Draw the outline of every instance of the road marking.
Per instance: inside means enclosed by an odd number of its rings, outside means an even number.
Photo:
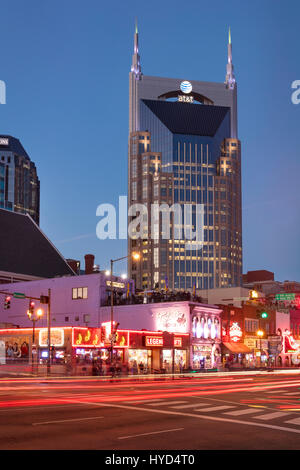
[[[209,412],[223,410],[231,408],[233,408],[233,406],[230,406],[225,405],[221,406],[216,406],[210,407],[203,409],[199,409],[199,410],[197,409],[194,411]]]
[[[233,416],[237,416],[242,415],[256,413],[262,411],[261,409],[253,408],[247,408],[249,409],[245,409],[233,411],[224,413],[224,414]]]
[[[275,389],[277,390],[267,391],[265,393],[269,394],[280,393],[284,393],[289,391],[285,389]]]
[[[299,395],[300,397],[300,391],[297,392],[287,393],[284,394],[288,396]]]
[[[284,422],[290,424],[300,425],[300,419],[299,417],[294,419],[287,421]]]
[[[72,419],[62,420],[50,421],[44,422],[32,423],[33,426],[45,425],[50,424],[56,424],[63,423],[83,421],[97,419],[102,419],[105,417],[101,416],[97,416],[99,417],[92,417],[82,418]]]
[[[191,404],[179,405],[174,406],[170,406],[170,408],[175,409],[181,409],[192,408],[196,408],[198,406],[207,406],[207,403],[195,403]]]
[[[182,404],[187,402],[185,401],[163,401],[165,402],[153,403],[149,403],[149,406],[165,406],[163,405],[169,406],[175,404]]]
[[[265,420],[276,419],[274,418],[280,417],[291,414],[290,412],[285,412],[279,411],[277,412],[269,413],[262,415],[256,417],[256,419]]]
[[[152,432],[139,434],[135,435],[128,436],[118,437],[119,440],[133,438],[142,436],[146,436],[156,434],[171,432],[183,430],[185,428],[174,428],[176,429],[172,429],[159,431]]]
[[[195,418],[196,419],[206,420],[218,422],[226,422],[234,424],[240,424],[250,426],[266,428],[281,431],[300,434],[300,430],[298,429],[263,423],[259,423],[251,421],[245,421],[234,419],[220,417],[216,417],[198,414],[195,414],[177,411],[166,410],[145,408],[134,406],[130,406],[107,403],[84,402],[85,405],[90,405],[109,408],[110,407],[123,409],[134,410],[145,413],[146,412],[161,414]]]

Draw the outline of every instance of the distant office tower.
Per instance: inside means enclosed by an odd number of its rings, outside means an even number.
[[[242,225],[241,202],[241,146],[237,136],[237,87],[233,70],[231,36],[229,31],[227,74],[224,83],[190,81],[178,79],[144,76],[141,70],[138,42],[138,32],[136,27],[134,38],[134,51],[129,79],[129,149],[128,172],[128,206],[139,203],[150,209],[152,203],[178,204],[182,207],[186,204],[192,205],[192,229],[196,230],[196,204],[204,204],[204,244],[202,249],[190,250],[185,237],[180,238],[176,232],[177,220],[171,211],[171,232],[168,240],[162,237],[162,213],[154,231],[149,219],[142,232],[137,229],[128,242],[129,255],[136,250],[140,251],[142,258],[139,262],[133,262],[129,256],[129,276],[135,280],[137,289],[151,289],[155,287],[177,290],[191,290],[235,286],[242,285]],[[129,214],[129,223],[134,221],[134,215]],[[153,231],[160,235],[154,238]]]
[[[19,140],[14,137],[5,135],[0,135],[0,207],[12,211],[22,213],[28,213],[39,226],[40,198],[40,184],[35,165],[31,160]]]

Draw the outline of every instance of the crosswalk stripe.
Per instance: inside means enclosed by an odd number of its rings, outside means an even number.
[[[166,401],[168,402],[153,403],[149,403],[150,406],[165,406],[163,405],[169,406],[175,404],[179,404],[186,403],[186,401]]]
[[[179,409],[196,408],[198,406],[205,406],[208,404],[206,403],[194,403],[192,404],[179,405],[169,407],[171,408],[174,409]]]
[[[300,425],[300,419],[299,417],[288,421],[285,421],[285,423],[290,424]]]
[[[288,392],[288,390],[281,389],[277,389],[275,390],[267,391],[264,393],[272,394],[277,393],[281,393]]]
[[[233,416],[237,416],[247,414],[257,413],[262,411],[262,409],[261,409],[247,408],[249,409],[245,409],[233,411],[224,413],[224,414]]]
[[[300,395],[300,391],[296,392],[288,393],[285,393],[286,396],[289,396]]]
[[[228,406],[222,405],[224,406],[215,406],[202,409],[196,409],[195,411],[207,412],[223,410],[231,408],[234,408],[234,406]]]
[[[279,412],[274,412],[265,414],[260,416],[257,416],[256,419],[265,420],[265,421],[273,419],[291,414],[290,412],[286,412],[278,411]]]

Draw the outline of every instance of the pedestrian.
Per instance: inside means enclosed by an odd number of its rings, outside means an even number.
[[[144,365],[142,361],[141,361],[139,365],[139,369],[141,374],[143,374],[144,370]]]

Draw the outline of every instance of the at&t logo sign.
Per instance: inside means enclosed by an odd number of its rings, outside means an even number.
[[[188,94],[189,93],[192,91],[192,84],[188,81],[185,81],[181,82],[180,86],[180,90],[184,93]]]

